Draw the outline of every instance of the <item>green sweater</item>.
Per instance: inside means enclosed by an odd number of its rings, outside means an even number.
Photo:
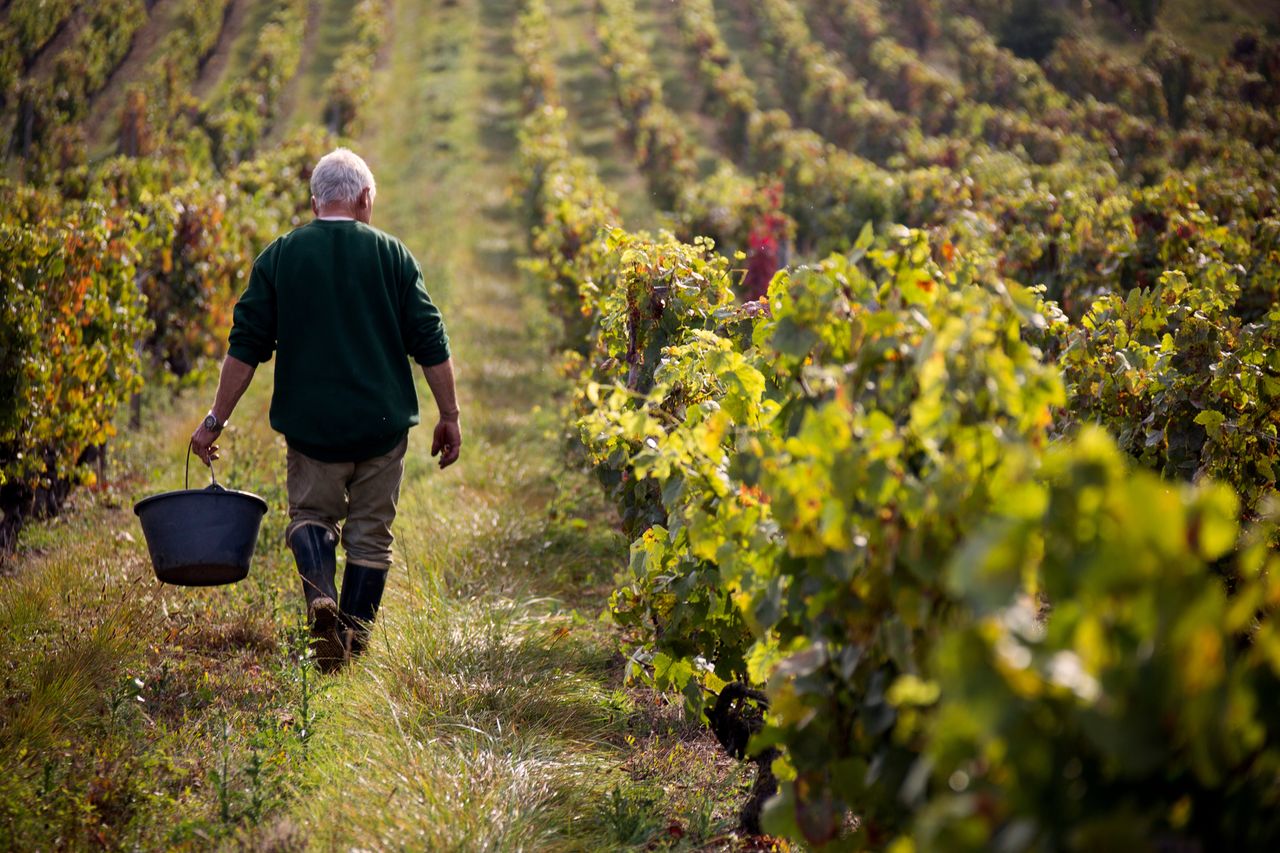
[[[313,221],[272,242],[254,262],[248,286],[235,306],[228,354],[253,366],[266,361],[277,351],[270,423],[298,451],[325,462],[356,462],[389,452],[419,419],[417,397],[408,355],[424,367],[440,364],[451,356],[441,314],[427,293],[419,265],[401,241],[359,221]]]

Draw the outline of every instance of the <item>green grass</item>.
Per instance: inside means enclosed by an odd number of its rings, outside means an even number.
[[[163,587],[155,582],[130,506],[143,493],[180,485],[183,440],[204,399],[179,399],[168,412],[152,411],[155,427],[117,443],[112,485],[94,492],[81,491],[63,517],[25,531],[11,576],[0,587],[0,637],[7,665],[0,716],[0,844],[9,849],[89,845],[157,847],[177,842],[234,837],[242,824],[283,803],[294,787],[286,783],[305,746],[317,682],[300,653],[299,614],[285,604],[295,582],[279,542],[283,492],[280,478],[247,469],[253,453],[218,472],[231,485],[254,485],[272,504],[251,578],[233,587],[197,591]],[[234,434],[246,446],[269,440],[264,423],[247,415],[266,406],[265,389],[256,389]]]

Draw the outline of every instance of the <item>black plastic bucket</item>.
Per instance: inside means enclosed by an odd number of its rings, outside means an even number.
[[[226,489],[217,483],[210,465],[211,484],[203,489],[189,489],[190,450],[188,450],[186,489],[148,496],[136,503],[134,509],[140,520],[156,575],[162,582],[185,586],[211,586],[238,582],[248,574],[262,519],[268,508],[265,499],[251,493]]]

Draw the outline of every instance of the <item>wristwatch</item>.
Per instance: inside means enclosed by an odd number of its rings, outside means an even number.
[[[224,427],[226,423],[220,423],[212,412],[211,410],[206,416],[202,424],[203,428],[212,432],[220,432]]]

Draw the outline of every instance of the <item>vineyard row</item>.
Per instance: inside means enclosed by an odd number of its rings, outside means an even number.
[[[1127,284],[1105,284],[1077,323],[981,255],[917,229],[871,228],[824,261],[777,274],[762,301],[739,303],[728,264],[706,239],[626,232],[591,162],[571,153],[553,67],[545,61],[547,7],[526,0],[516,45],[527,69],[520,160],[530,238],[528,267],[544,286],[577,359],[574,431],[635,540],[610,611],[637,639],[632,671],[683,696],[733,754],[755,759],[759,773],[743,822],[818,844],[844,836],[851,845],[881,848],[894,842],[935,849],[1082,845],[1113,838],[1119,820],[1140,839],[1211,839],[1246,846],[1274,837],[1275,693],[1280,637],[1270,611],[1280,599],[1274,527],[1259,514],[1275,483],[1280,312],[1267,294],[1277,255],[1246,244],[1192,202],[1190,182],[1136,191],[1123,219],[1175,208],[1158,227],[1133,235],[1154,272]],[[757,146],[766,121],[790,135],[789,122],[755,111],[750,83],[728,57],[704,3],[681,3],[681,19],[708,83]],[[1169,484],[1134,458],[1197,483]],[[1262,217],[1251,237],[1266,241],[1275,221]],[[1201,263],[1181,264],[1190,243]],[[1229,779],[1232,809],[1220,808]]]

